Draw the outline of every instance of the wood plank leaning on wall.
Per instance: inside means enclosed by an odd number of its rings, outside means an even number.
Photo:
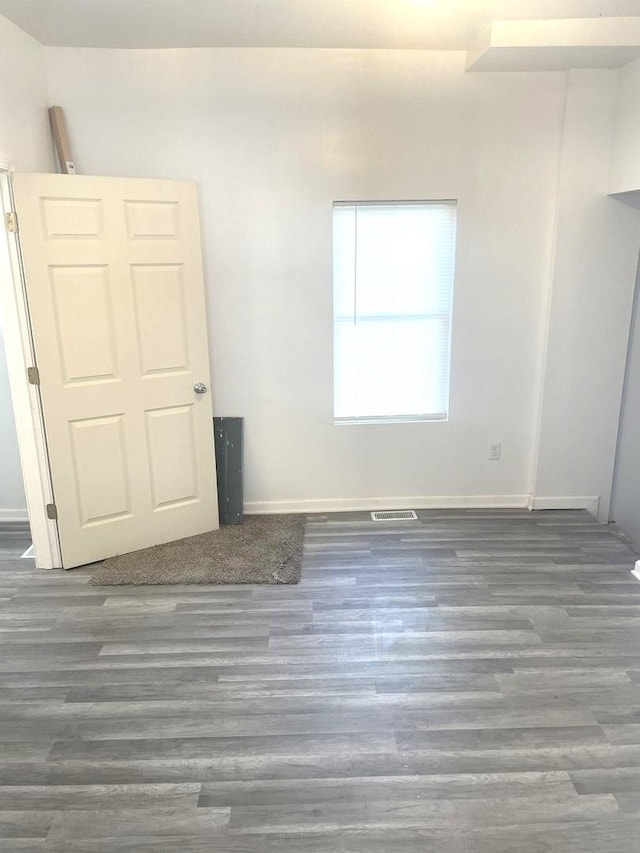
[[[63,109],[59,106],[53,106],[48,109],[53,139],[60,165],[61,172],[64,174],[75,174],[76,172],[74,163]]]

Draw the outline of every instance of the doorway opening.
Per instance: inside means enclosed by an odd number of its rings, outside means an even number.
[[[640,392],[638,387],[640,375],[640,256],[639,254],[629,336],[614,469],[610,521],[617,523],[632,540],[636,549],[640,548],[640,441],[639,437],[640,413]]]
[[[29,383],[28,377],[29,369],[36,366],[17,231],[19,227],[16,219],[11,178],[12,166],[9,162],[0,160],[0,207],[2,230],[0,241],[0,312],[6,364],[20,464],[22,471],[27,516],[30,528],[36,567],[46,569],[63,567],[56,521],[47,516],[47,506],[54,503],[48,463],[46,441],[38,386]]]

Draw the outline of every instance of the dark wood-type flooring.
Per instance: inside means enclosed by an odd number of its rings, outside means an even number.
[[[634,853],[640,852],[640,584],[629,575],[635,557],[620,535],[582,512],[422,511],[418,522],[373,524],[364,513],[309,517],[302,583],[298,586],[88,587],[89,569],[45,573],[17,557],[29,543],[25,530],[7,528],[0,539],[0,851],[114,851],[250,853]]]

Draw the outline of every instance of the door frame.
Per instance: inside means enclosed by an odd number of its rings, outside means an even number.
[[[13,408],[32,540],[34,546],[36,567],[41,569],[62,568],[62,559],[57,522],[47,516],[47,505],[54,502],[39,387],[28,383],[26,369],[36,365],[18,233],[9,232],[4,228],[5,214],[15,210],[11,174],[15,170],[12,163],[0,157],[0,205],[2,216],[2,231],[6,236],[7,251],[0,251],[0,310]]]

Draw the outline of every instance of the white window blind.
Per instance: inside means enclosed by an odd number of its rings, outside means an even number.
[[[455,247],[456,201],[404,202],[335,203],[333,217],[334,304],[334,414],[336,422],[424,420],[446,419],[448,412],[451,315]]]

